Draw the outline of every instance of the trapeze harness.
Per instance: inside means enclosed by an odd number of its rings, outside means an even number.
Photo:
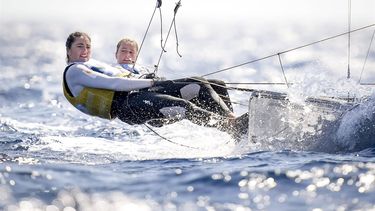
[[[77,96],[74,96],[68,86],[66,80],[66,73],[69,68],[77,63],[72,63],[67,66],[64,71],[63,84],[63,88],[64,94],[67,99],[74,107],[83,112],[89,115],[97,116],[106,119],[111,119],[116,118],[112,111],[113,100],[115,95],[116,91],[108,89],[93,88],[89,87],[84,87]],[[88,61],[83,63],[78,63],[83,65],[95,72],[101,73],[109,76],[124,77],[128,78],[135,74],[140,72],[132,72],[128,70],[132,67],[130,65],[127,69],[119,67],[113,67],[104,63],[92,59]],[[123,96],[128,94],[128,92],[122,92]]]
[[[67,66],[64,71],[63,88],[64,94],[66,98],[74,107],[83,112],[89,115],[97,116],[103,118],[108,119],[112,119],[114,118],[111,113],[111,109],[114,95],[114,91],[102,89],[92,88],[86,87],[82,90],[78,96],[74,97],[67,85],[66,78],[66,72],[74,63]]]

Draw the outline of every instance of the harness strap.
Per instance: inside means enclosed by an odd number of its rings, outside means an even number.
[[[69,95],[69,96],[74,97],[67,84],[66,79],[66,73],[69,68],[76,63],[71,63],[73,64],[69,64],[65,69],[63,75],[63,84],[66,90]]]

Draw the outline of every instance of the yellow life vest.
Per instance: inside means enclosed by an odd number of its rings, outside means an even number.
[[[114,94],[115,92],[111,90],[84,87],[78,96],[74,97],[68,87],[66,81],[65,77],[67,69],[72,65],[70,65],[65,68],[63,79],[63,88],[64,94],[66,98],[74,107],[83,112],[90,115],[100,117],[106,119],[112,119],[116,117],[111,114],[111,110]]]

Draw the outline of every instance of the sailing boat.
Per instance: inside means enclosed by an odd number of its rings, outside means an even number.
[[[297,145],[303,143],[304,146],[309,145],[310,149],[329,152],[334,151],[356,151],[375,146],[375,92],[369,95],[358,98],[348,92],[346,97],[340,96],[332,96],[316,97],[306,96],[304,100],[296,99],[288,93],[266,91],[264,90],[253,90],[249,100],[249,116],[248,141],[254,143],[272,145],[276,143],[279,144],[284,141]],[[299,47],[293,49],[296,49],[307,46],[343,35],[353,33],[357,29]],[[367,54],[366,61],[374,38],[375,30],[374,30]],[[285,80],[285,84],[288,85],[281,60],[280,64]],[[348,64],[347,78],[350,82],[350,67]],[[375,83],[361,83],[359,80],[358,85],[375,85]],[[374,27],[375,24],[366,27]],[[321,145],[322,141],[326,142]]]
[[[302,101],[296,101],[286,92],[279,92],[256,89],[237,88],[237,90],[244,90],[251,93],[249,100],[248,111],[248,131],[247,138],[240,140],[247,142],[272,144],[286,141],[297,144],[301,142],[308,143],[312,145],[316,144],[318,139],[330,141],[334,147],[342,147],[349,151],[356,150],[374,145],[372,141],[375,136],[375,94],[361,98],[357,98],[349,93],[347,97],[339,96],[314,97],[308,96]],[[306,47],[347,35],[349,44],[348,53],[350,53],[350,35],[355,32],[370,28],[375,26],[375,24],[371,24],[354,30],[350,30],[350,22],[349,24],[348,31],[340,34],[287,50],[273,54],[219,70],[208,74],[203,75],[203,77],[222,72],[273,57],[278,57],[286,86],[291,84],[285,75],[282,61],[280,55],[302,48]],[[180,1],[176,5],[174,12],[174,17],[170,26],[169,31],[170,32],[175,20],[176,13],[180,5]],[[165,40],[159,59],[156,66],[158,67],[167,40]],[[350,78],[350,61],[348,61],[348,81]],[[312,146],[317,149],[322,146]],[[159,1],[158,8],[161,4],[161,1]],[[371,39],[374,40],[374,33]],[[371,42],[368,49],[371,48]],[[366,60],[369,54],[367,52]],[[365,84],[367,85],[375,85],[375,84]]]

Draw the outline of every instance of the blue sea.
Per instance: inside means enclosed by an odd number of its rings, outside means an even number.
[[[286,139],[261,143],[250,143],[248,137],[243,137],[239,143],[229,135],[212,128],[197,126],[186,120],[160,128],[150,129],[143,125],[129,125],[117,120],[110,121],[88,116],[78,111],[69,104],[62,94],[62,72],[65,66],[65,41],[68,34],[76,30],[87,31],[93,37],[93,57],[110,63],[114,61],[115,42],[126,32],[119,32],[117,24],[103,21],[89,27],[84,23],[72,26],[63,22],[2,20],[0,34],[0,163],[0,210],[44,210],[48,211],[99,210],[210,210],[309,210],[313,211],[330,210],[375,210],[375,141],[374,132],[370,131],[355,140],[350,138],[353,132],[350,123],[364,116],[374,117],[373,105],[366,111],[361,111],[345,119],[347,124],[340,133],[341,139],[333,149],[329,139],[299,139],[297,144]],[[184,23],[178,24],[181,59],[175,52],[175,41],[172,35],[168,51],[160,65],[160,74],[169,78],[205,74],[317,40],[343,32],[347,28],[326,24],[310,27],[299,25],[274,25],[272,29],[262,24],[250,24],[246,27],[240,27],[238,22],[230,26],[237,31],[227,30],[220,35],[221,27],[206,28],[204,24],[191,26]],[[296,99],[303,93],[309,95],[374,96],[374,86],[358,86],[356,82],[360,76],[363,82],[375,82],[375,51],[372,45],[363,73],[361,69],[366,55],[373,27],[352,35],[352,80],[347,80],[347,36],[330,42],[282,55],[286,76],[295,85],[288,89],[284,86],[246,86],[250,88],[289,92]],[[284,82],[278,58],[274,57],[269,60],[243,66],[232,72],[228,71],[212,76],[231,82]],[[141,54],[141,62],[152,65],[159,56],[160,46],[159,27],[152,28]],[[234,103],[236,115],[241,115],[249,109],[250,93],[231,90],[230,94]],[[142,38],[147,21],[142,26],[129,25],[135,29],[134,34]],[[375,128],[374,121],[361,126],[365,128]],[[280,40],[275,40],[270,34],[277,35]],[[333,32],[326,32],[327,25]],[[321,147],[310,147],[312,143]]]

